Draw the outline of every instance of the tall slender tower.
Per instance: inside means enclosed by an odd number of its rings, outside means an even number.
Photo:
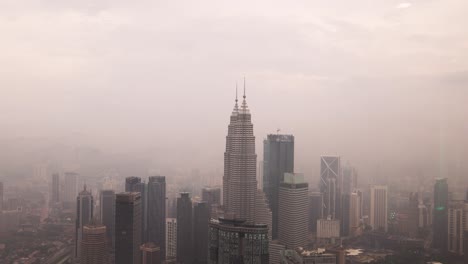
[[[59,202],[59,189],[60,181],[58,172],[51,175],[50,194],[50,204],[54,204]]]
[[[64,175],[64,183],[63,202],[65,202],[69,205],[73,205],[74,202],[77,194],[77,182],[78,174],[74,172],[65,172]]]
[[[193,259],[193,246],[192,242],[193,236],[193,223],[192,206],[192,202],[189,193],[183,192],[177,200],[177,262],[183,264],[187,264],[192,263]]]
[[[80,263],[85,264],[106,264],[108,263],[106,243],[106,227],[102,225],[87,225],[83,227],[83,235],[81,245],[81,252]]]
[[[254,222],[255,214],[255,199],[257,188],[256,171],[257,157],[255,151],[255,138],[253,132],[253,125],[251,121],[251,115],[246,102],[245,87],[245,80],[244,83],[244,93],[242,105],[238,107],[236,95],[235,105],[230,118],[230,123],[228,127],[228,134],[226,138],[226,150],[224,156],[223,196],[223,202],[226,213],[233,215],[238,218],[245,219],[250,222]]]
[[[142,182],[140,177],[136,177],[132,176],[133,177],[127,177],[125,180],[125,192],[139,192],[141,195],[141,212],[142,216],[141,235],[142,242],[146,242],[147,236],[146,238],[147,216],[147,199],[146,190],[146,186],[145,182]]]
[[[433,247],[441,250],[446,251],[448,247],[447,248],[448,236],[448,187],[447,178],[443,178],[441,179],[436,179],[434,187],[434,205],[433,228]]]
[[[387,186],[371,186],[370,217],[370,223],[371,227],[375,230],[380,230],[386,232],[388,231],[388,211]]]
[[[75,257],[78,258],[81,256],[81,244],[83,231],[83,227],[91,222],[93,215],[93,210],[94,206],[92,193],[86,189],[86,185],[84,185],[84,189],[78,194],[76,205],[77,205],[76,217],[75,230]]]
[[[112,190],[101,190],[100,195],[100,219],[102,224],[106,226],[106,231],[107,241],[113,250],[115,243],[115,192]]]
[[[334,219],[339,216],[340,200],[341,195],[340,190],[341,173],[340,156],[322,156],[321,159],[320,190],[323,195],[323,217],[326,218],[331,217],[329,218]]]
[[[193,234],[194,240],[193,238],[194,259],[193,263],[198,264],[207,264],[208,242],[208,237],[209,231],[208,227],[210,219],[210,211],[209,204],[205,202],[202,202],[195,204],[194,208],[193,223]]]
[[[278,237],[278,224],[279,192],[280,186],[284,178],[285,173],[294,173],[294,135],[269,134],[264,141],[263,183],[263,190],[267,197],[272,213],[272,235],[274,240]]]
[[[165,176],[151,176],[149,178],[147,190],[147,240],[150,242],[154,242],[160,249],[160,254],[163,260],[166,255],[166,186]]]

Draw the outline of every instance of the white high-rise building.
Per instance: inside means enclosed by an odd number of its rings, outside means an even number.
[[[455,254],[459,255],[468,254],[468,252],[464,252],[464,231],[468,231],[468,202],[461,200],[449,201],[448,216],[448,251]]]
[[[360,229],[362,216],[362,212],[363,196],[361,191],[356,190],[350,194],[349,217],[349,225],[350,235],[355,236],[353,235],[357,235],[360,233]]]
[[[176,259],[177,255],[177,219],[175,218],[167,218],[166,221],[166,257],[168,260],[171,259]]]
[[[226,139],[226,148],[224,156],[223,196],[223,202],[226,214],[251,222],[255,222],[255,205],[257,190],[256,170],[257,166],[257,157],[255,151],[255,137],[253,133],[253,125],[251,121],[251,115],[245,99],[245,82],[244,85],[244,93],[242,105],[238,108],[237,99],[232,113],[230,117],[230,122]]]
[[[305,247],[307,243],[308,227],[308,205],[309,201],[308,192],[308,183],[304,181],[304,177],[303,174],[291,173],[284,173],[284,180],[280,185],[279,189],[278,232],[278,238],[280,243],[291,249],[295,249],[299,247]]]
[[[341,192],[340,188],[341,178],[341,171],[340,156],[321,156],[320,181],[319,187],[321,192],[323,196],[323,217],[326,218],[330,217],[332,219],[339,217],[340,208]]]
[[[370,213],[370,223],[371,227],[375,230],[380,230],[386,232],[388,231],[388,191],[387,186],[371,186]]]

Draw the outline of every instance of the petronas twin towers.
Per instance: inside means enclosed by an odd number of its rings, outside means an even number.
[[[257,156],[255,152],[255,137],[253,131],[253,125],[251,121],[251,115],[246,101],[245,90],[245,81],[244,84],[244,92],[242,104],[238,107],[238,101],[236,95],[235,105],[230,118],[230,122],[226,139],[226,148],[224,156],[223,198],[225,216],[228,216],[246,220],[250,222],[262,223],[267,224],[271,227],[271,212],[266,203],[259,203],[259,201],[264,201],[263,192],[257,192],[256,170],[257,162]]]

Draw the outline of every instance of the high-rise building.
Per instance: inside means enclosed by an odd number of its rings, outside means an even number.
[[[202,190],[202,201],[207,202],[210,209],[210,212],[211,218],[217,218],[218,216],[218,208],[220,207],[221,203],[221,187],[204,187]]]
[[[264,141],[264,156],[263,179],[263,190],[268,199],[272,214],[272,235],[275,240],[278,236],[278,221],[279,201],[278,201],[280,185],[283,181],[285,173],[294,173],[294,135],[269,134]]]
[[[125,192],[139,192],[141,195],[141,211],[142,217],[141,234],[141,238],[143,242],[146,242],[147,238],[147,203],[146,186],[145,182],[142,182],[141,178],[132,176],[133,177],[127,177],[125,180]]]
[[[341,210],[340,225],[341,225],[340,229],[341,233],[340,235],[345,237],[350,235],[350,212],[351,208],[350,207],[351,194],[349,193],[343,193],[341,196]]]
[[[260,264],[265,264],[269,263],[269,246],[268,229],[267,225],[261,224],[249,224],[244,221],[246,220],[225,219],[221,218],[217,220],[211,219],[209,227],[209,255],[208,264],[237,263],[251,264],[255,263]]]
[[[59,196],[59,192],[60,180],[59,175],[58,173],[54,173],[53,175],[52,173],[50,188],[50,204],[54,204],[59,202],[60,201]]]
[[[3,210],[3,206],[4,194],[3,196],[4,191],[4,187],[2,182],[0,182],[0,215]]]
[[[441,250],[446,251],[447,249],[448,233],[448,187],[447,178],[441,179],[436,179],[434,190],[434,196],[433,229],[433,247]]]
[[[254,219],[255,223],[260,224],[266,224],[268,227],[269,232],[268,233],[269,238],[273,237],[272,236],[272,213],[269,206],[268,201],[266,196],[262,190],[258,189],[255,198],[255,217]]]
[[[410,193],[409,197],[408,214],[408,235],[411,237],[417,237],[419,232],[419,197],[418,193]]]
[[[166,210],[166,181],[164,176],[151,176],[148,181],[147,194],[147,232],[148,236],[147,240],[156,244],[160,249],[160,255],[162,256],[162,260],[166,255]]]
[[[280,242],[288,248],[294,249],[298,247],[305,247],[307,243],[308,227],[308,203],[309,199],[308,194],[308,183],[304,181],[304,177],[302,174],[292,173],[285,173],[283,181],[280,186],[279,191],[279,208],[278,237]]]
[[[226,150],[224,156],[223,196],[223,203],[226,213],[235,215],[236,217],[253,222],[255,217],[255,198],[257,190],[256,170],[257,158],[255,151],[255,138],[253,132],[253,125],[251,121],[251,115],[245,99],[246,97],[244,91],[243,102],[240,109],[237,104],[237,100],[230,118],[230,123],[228,127],[228,134],[226,138]]]
[[[362,214],[363,196],[361,191],[357,190],[356,190],[350,194],[349,203],[349,232],[351,236],[355,236],[360,234],[361,228],[360,230],[361,224]]]
[[[158,264],[162,263],[161,258],[161,254],[160,247],[156,245],[156,244],[152,242],[150,242],[143,244],[140,248],[140,249],[142,253],[142,264]]]
[[[194,205],[194,212],[193,221],[194,219],[193,232],[194,237],[193,241],[194,257],[193,263],[198,264],[207,264],[208,244],[208,226],[210,219],[210,208],[206,202],[201,202]]]
[[[140,192],[125,192],[116,194],[116,206],[115,211],[116,215],[115,226],[115,264],[140,264],[141,258],[140,245],[142,244],[141,233],[142,217],[141,208],[141,196]]]
[[[91,192],[86,189],[86,185],[84,185],[84,189],[78,194],[76,202],[77,209],[76,211],[75,234],[75,248],[74,252],[75,254],[75,258],[79,258],[81,255],[81,244],[83,232],[83,226],[90,224],[93,218],[94,201]]]
[[[185,192],[181,193],[177,200],[177,262],[183,264],[187,264],[193,262],[193,243],[192,226],[193,222],[192,217],[192,202],[189,193]]]
[[[340,224],[339,220],[333,219],[329,218],[325,219],[319,219],[317,222],[317,238],[320,239],[335,239],[340,237]]]
[[[344,167],[343,165],[342,174],[342,194],[349,194],[353,192],[357,187],[357,170],[353,167],[348,164],[347,163]]]
[[[323,195],[323,217],[334,219],[339,216],[340,200],[341,195],[340,188],[341,177],[341,173],[340,156],[321,156],[321,162],[320,185],[319,183],[320,190]]]
[[[167,218],[166,221],[166,259],[171,260],[172,260],[176,259],[177,253],[177,219],[175,218]]]
[[[321,192],[310,192],[309,195],[309,207],[308,211],[309,215],[309,232],[316,232],[317,230],[317,220],[322,219],[323,217],[322,212],[323,214],[322,206],[323,208],[323,196]]]
[[[378,230],[386,232],[388,231],[388,201],[387,197],[388,195],[387,186],[371,186],[370,209],[370,225],[374,230]]]
[[[107,241],[113,250],[115,243],[115,192],[112,190],[101,190],[100,195],[100,218],[101,222],[106,228],[106,235]]]
[[[72,205],[74,204],[77,194],[77,184],[78,174],[74,172],[65,172],[64,175],[64,187],[63,198],[63,202],[71,206]]]
[[[85,225],[83,228],[82,240],[81,243],[81,249],[80,264],[105,264],[109,263],[108,260],[106,241],[106,227],[102,225]]]
[[[468,231],[468,202],[461,200],[454,201],[450,201],[448,209],[448,251],[455,254],[459,255],[468,254],[468,252],[464,252],[463,239],[464,231]]]

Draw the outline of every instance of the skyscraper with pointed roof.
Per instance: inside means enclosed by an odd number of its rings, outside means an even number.
[[[230,123],[228,127],[228,134],[226,138],[226,150],[224,156],[223,196],[223,201],[225,212],[238,218],[244,219],[251,222],[255,221],[255,199],[257,188],[256,171],[257,157],[255,151],[255,137],[253,133],[253,125],[251,121],[251,115],[246,101],[245,88],[245,79],[244,82],[244,92],[242,104],[239,109],[237,95],[234,108],[230,117]]]
[[[81,244],[83,232],[83,227],[91,222],[93,216],[93,212],[94,204],[93,197],[90,191],[87,190],[86,186],[85,184],[83,190],[78,194],[76,203],[77,207],[76,215],[75,232],[75,248],[74,253],[76,258],[79,258],[81,255]]]

